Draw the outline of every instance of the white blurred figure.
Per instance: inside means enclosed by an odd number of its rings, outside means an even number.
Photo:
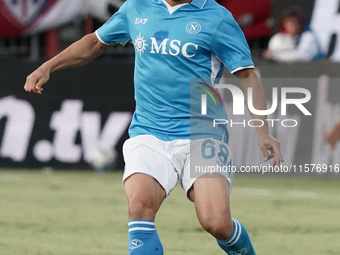
[[[99,20],[103,22],[106,22],[120,7],[125,1],[126,0],[99,0],[101,1],[95,0],[86,0],[85,9],[86,7],[87,12]]]
[[[268,47],[268,50],[274,53],[276,52],[289,51],[295,50],[296,46],[295,40],[294,37],[289,34],[283,33],[277,33],[270,39]]]

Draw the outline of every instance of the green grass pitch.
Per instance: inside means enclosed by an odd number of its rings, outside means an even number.
[[[18,171],[0,170],[0,255],[127,255],[127,205],[121,182],[122,172],[99,175],[89,172],[56,172],[48,174],[37,171]],[[241,221],[247,226],[258,255],[307,255],[314,254],[331,255],[340,254],[340,194],[339,181],[324,179],[268,179],[236,178],[232,194],[232,207],[233,217]],[[196,218],[193,204],[188,201],[179,186],[163,204],[156,221],[158,231],[163,243],[166,255],[213,255],[224,254],[217,246],[214,239],[202,230]]]

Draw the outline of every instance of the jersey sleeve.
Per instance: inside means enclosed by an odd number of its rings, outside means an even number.
[[[240,70],[248,68],[254,68],[254,66],[249,48],[246,40],[244,35],[242,31],[232,16],[231,12],[227,12],[222,20],[219,24],[216,30],[213,41],[212,46],[212,52],[221,60],[231,73],[234,73]]]
[[[110,19],[95,32],[99,40],[103,43],[108,45],[121,42],[125,42],[130,41],[130,37],[129,32],[127,14],[127,6],[129,1],[127,1],[120,7],[119,11],[114,14]]]

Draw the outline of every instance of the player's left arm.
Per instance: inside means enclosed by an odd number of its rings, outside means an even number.
[[[94,33],[92,33],[85,36],[81,39],[71,45],[64,50],[56,56],[51,59],[47,61],[38,68],[27,77],[24,87],[26,91],[38,94],[42,94],[43,89],[42,86],[49,80],[51,73],[61,69],[68,68],[77,67],[85,65],[89,63],[107,51],[112,45],[106,45],[101,42]]]
[[[261,119],[265,124],[261,127],[257,127],[258,139],[258,145],[263,154],[265,162],[273,158],[273,166],[279,166],[284,160],[281,151],[280,146],[280,142],[270,135],[269,130],[268,124],[266,120],[268,116],[262,116],[256,115],[249,111],[253,119]],[[253,69],[244,69],[237,72],[233,74],[239,78],[240,78],[241,85],[245,96],[245,100],[248,101],[248,88],[252,87],[253,95],[253,105],[255,109],[260,110],[267,110],[264,90],[256,74]]]

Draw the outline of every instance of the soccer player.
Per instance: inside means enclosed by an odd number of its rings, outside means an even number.
[[[202,118],[202,124],[196,123],[199,131],[195,134],[190,134],[190,78],[220,78],[224,64],[234,75],[241,79],[241,84],[245,92],[250,86],[253,90],[253,104],[256,109],[265,111],[266,107],[263,89],[253,69],[254,65],[243,34],[233,18],[230,12],[212,0],[128,0],[112,18],[94,33],[86,36],[41,66],[28,77],[25,86],[26,91],[41,94],[43,90],[41,86],[47,82],[51,73],[57,70],[86,64],[105,52],[108,48],[117,43],[133,42],[136,50],[135,69],[135,92],[136,108],[129,131],[130,137],[124,144],[123,151],[126,165],[123,180],[129,211],[129,240],[128,247],[130,255],[163,255],[163,248],[155,227],[155,216],[163,201],[179,181],[190,200],[194,202],[199,221],[204,229],[216,238],[219,246],[228,254],[252,255],[256,254],[246,229],[239,221],[231,218],[229,198],[232,180],[232,174],[215,174],[222,178],[205,178],[205,174],[197,178],[190,178],[190,138],[194,137],[198,145],[194,151],[203,158],[215,162],[221,158],[217,152],[220,148],[225,156],[222,163],[229,166],[232,162],[225,142],[228,135],[225,129],[213,129],[204,122],[208,118]],[[273,165],[279,165],[283,161],[279,142],[269,134],[268,125],[257,128],[258,143],[266,161],[273,158]],[[265,120],[265,116],[251,115],[255,118]],[[222,115],[226,116],[224,107],[220,107]],[[209,145],[210,152],[203,151]]]

